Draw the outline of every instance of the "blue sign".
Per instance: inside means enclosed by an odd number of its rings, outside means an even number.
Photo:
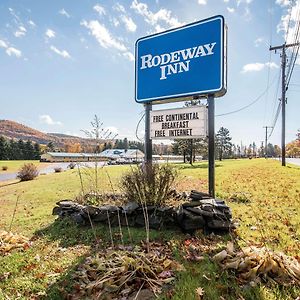
[[[181,101],[211,94],[213,94],[217,97],[223,96],[226,92],[226,72],[224,64],[225,56],[225,28],[223,16],[216,16],[211,18],[192,23],[185,26],[160,33],[141,38],[136,42],[135,53],[135,98],[137,102],[142,103],[157,102],[161,103],[166,102]]]

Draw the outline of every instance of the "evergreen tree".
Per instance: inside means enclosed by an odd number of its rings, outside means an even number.
[[[50,141],[47,145],[47,151],[50,152],[54,152],[55,151],[55,147],[52,141]]]
[[[24,152],[23,150],[24,154],[23,155],[24,159],[29,160],[34,159],[34,148],[31,142],[31,141],[28,140],[25,144],[24,147]]]
[[[8,158],[8,147],[6,139],[2,136],[0,136],[0,160],[7,160]]]
[[[25,146],[23,140],[19,139],[16,145],[17,147],[16,152],[17,150],[17,158],[15,159],[20,160],[26,159],[25,158]]]
[[[224,158],[228,158],[230,155],[232,151],[232,146],[231,139],[232,139],[229,134],[229,130],[227,128],[221,127],[217,133],[216,136],[216,142],[217,154],[220,161]]]
[[[126,151],[127,151],[129,147],[128,140],[127,138],[124,138],[123,142],[123,146],[125,150]]]
[[[39,143],[35,143],[34,146],[34,155],[33,159],[38,160],[40,159],[41,155],[41,151]]]
[[[8,149],[8,155],[9,159],[13,160],[17,160],[18,158],[19,153],[18,152],[18,146],[17,142],[15,142],[12,138],[9,142]]]

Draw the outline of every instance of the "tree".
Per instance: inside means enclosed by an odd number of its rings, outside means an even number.
[[[25,145],[23,141],[24,140],[19,139],[17,143],[17,158],[15,159],[20,160],[26,159],[25,158]]]
[[[65,151],[69,153],[81,153],[82,151],[81,144],[79,143],[66,143],[65,146]]]
[[[54,144],[51,140],[47,145],[47,151],[50,152],[54,152],[55,150]]]
[[[41,151],[39,143],[35,143],[34,146],[34,158],[35,160],[39,160],[40,159]]]
[[[28,140],[24,145],[23,154],[23,158],[27,160],[33,159],[34,155],[34,149],[32,144],[31,141]]]
[[[126,137],[125,139],[124,137],[123,144],[125,151],[127,151],[129,147],[128,141]]]
[[[286,152],[287,156],[292,157],[299,157],[300,155],[300,144],[298,140],[295,140],[291,142],[286,145]]]
[[[2,136],[0,136],[0,160],[7,160],[8,158],[8,145],[6,139]]]
[[[11,160],[17,160],[19,155],[18,146],[17,142],[15,142],[12,138],[9,142],[8,151],[8,155]]]
[[[227,128],[221,127],[217,133],[216,136],[216,144],[217,154],[220,161],[224,158],[228,158],[232,152],[232,145],[231,141],[232,139],[229,134],[229,130]]]

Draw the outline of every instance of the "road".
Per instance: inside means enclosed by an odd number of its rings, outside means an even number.
[[[292,164],[300,166],[300,158],[286,158],[286,162]]]
[[[62,168],[62,170],[66,170],[68,167],[70,163],[69,162],[67,163],[50,163],[45,167],[39,170],[39,174],[45,174],[54,173],[54,169],[57,168]],[[12,180],[16,179],[17,173],[2,173],[4,174],[0,174],[0,182],[3,181]],[[83,163],[80,163],[80,167],[93,167],[95,166],[93,162],[87,162]],[[103,164],[103,162],[98,162],[98,166],[104,165]]]

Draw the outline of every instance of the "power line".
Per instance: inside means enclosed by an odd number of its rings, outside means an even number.
[[[268,140],[272,135],[274,130],[279,116],[281,109],[281,102],[279,102],[276,112],[273,122],[271,128],[272,126],[272,129],[270,133],[269,132]]]
[[[239,112],[248,108],[260,100],[267,92],[272,85],[273,87],[274,82],[275,82],[274,80],[276,76],[277,75],[275,75],[272,81],[272,84],[267,86],[267,87],[255,100],[251,102],[247,105],[243,107],[242,107],[239,109],[229,112],[221,114],[216,115],[216,117],[228,115],[233,114]]]

